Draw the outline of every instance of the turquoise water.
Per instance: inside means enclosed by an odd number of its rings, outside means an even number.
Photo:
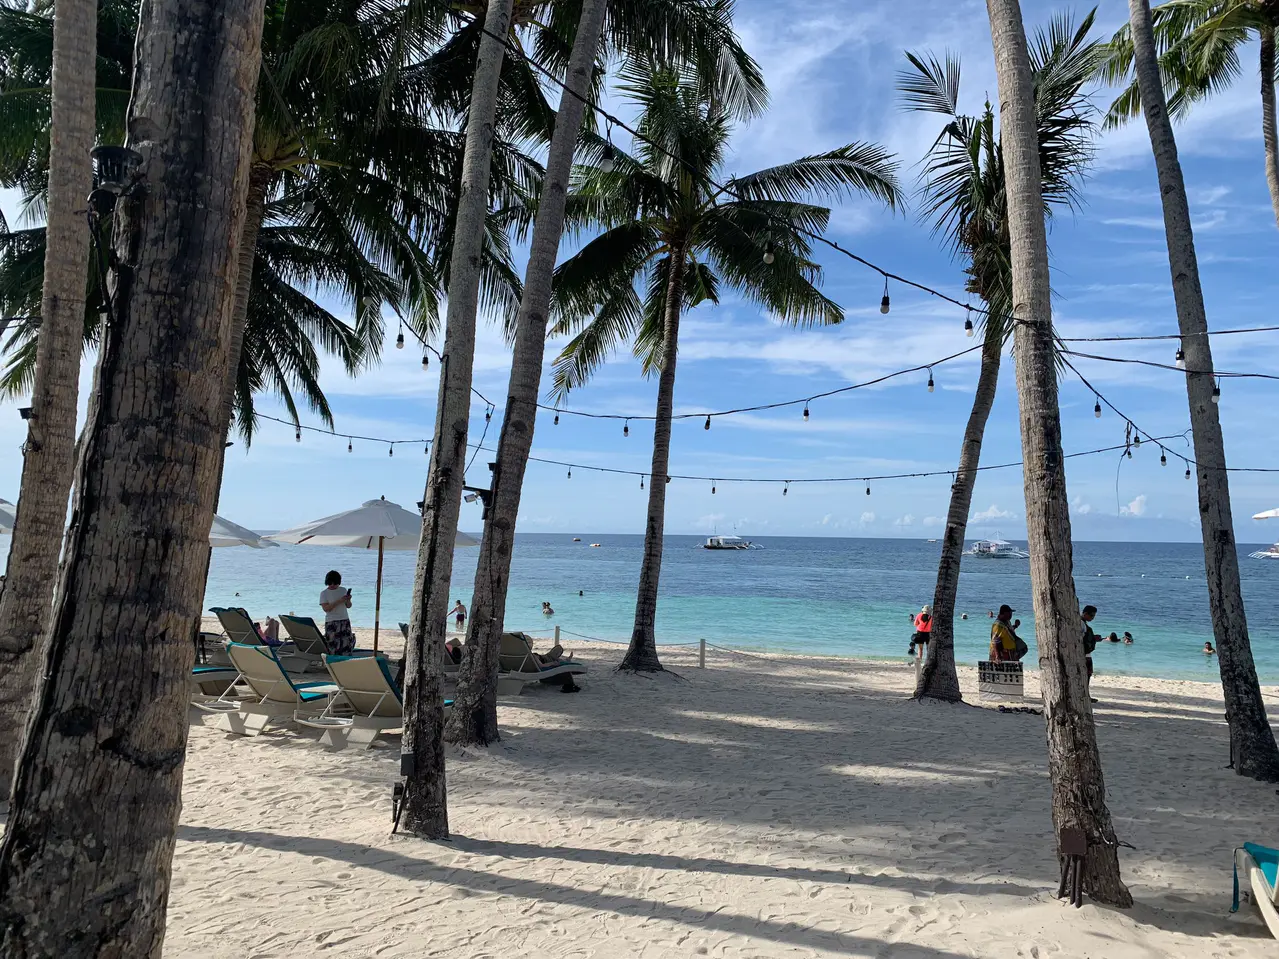
[[[907,616],[932,599],[939,545],[922,541],[775,537],[759,539],[764,548],[740,553],[699,550],[700,537],[666,537],[657,632],[661,643],[707,642],[744,648],[882,658],[905,657],[911,629]],[[1075,574],[1081,602],[1098,606],[1097,633],[1132,631],[1136,641],[1132,646],[1101,644],[1094,657],[1099,673],[1216,680],[1216,665],[1198,651],[1211,634],[1201,548],[1196,544],[1131,544],[1082,542],[1075,545]],[[543,632],[557,625],[570,632],[621,642],[629,638],[643,537],[584,534],[578,544],[568,535],[517,536],[507,614],[508,628]],[[356,596],[351,618],[356,626],[372,626],[376,554],[350,549],[299,546],[265,550],[215,549],[205,605],[244,605],[256,618],[290,612],[319,616],[318,597],[326,570],[337,567]],[[1007,601],[1024,623],[1019,633],[1033,646],[1034,632],[1027,561],[964,559],[957,610],[970,618],[956,621],[957,656],[967,664],[984,657],[989,635],[988,611]],[[1253,652],[1262,681],[1279,684],[1279,562],[1249,559],[1250,546],[1239,549]],[[416,553],[386,554],[381,622],[391,626],[408,615]],[[457,550],[453,594],[469,606],[477,549]],[[554,618],[540,615],[542,600],[553,604]]]

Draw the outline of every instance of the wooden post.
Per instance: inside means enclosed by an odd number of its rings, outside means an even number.
[[[705,668],[706,648],[706,641],[703,636],[699,641],[699,668]]]
[[[554,641],[556,645],[560,645],[560,634],[561,632],[559,624],[554,627]]]
[[[375,655],[378,650],[378,645],[380,618],[380,604],[382,587],[384,548],[384,537],[379,536],[379,543],[375,600],[375,629],[373,647]]]

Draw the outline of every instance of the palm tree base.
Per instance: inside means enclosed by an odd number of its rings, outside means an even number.
[[[633,637],[631,643],[621,664],[617,667],[618,671],[637,672],[656,672],[665,671],[658,657],[655,643],[651,638],[641,639]]]

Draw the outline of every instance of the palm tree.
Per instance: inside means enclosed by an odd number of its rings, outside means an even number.
[[[496,704],[498,656],[522,484],[533,439],[551,299],[553,274],[562,233],[573,161],[585,117],[585,148],[599,161],[608,143],[588,131],[597,124],[583,100],[595,92],[602,73],[595,64],[612,56],[643,62],[678,60],[689,65],[708,96],[728,106],[735,115],[748,116],[766,103],[766,91],[757,67],[739,44],[731,24],[732,3],[705,4],[697,0],[663,0],[636,4],[633,0],[582,0],[552,6],[549,39],[565,34],[563,19],[573,6],[581,9],[549,151],[546,175],[539,198],[517,328],[505,413],[491,483],[473,593],[467,647],[473,652],[463,661],[448,734],[458,744],[486,744],[499,738]],[[559,69],[558,54],[550,50],[542,58]],[[602,36],[606,47],[598,53]]]
[[[1129,0],[1134,65],[1155,160],[1164,214],[1172,284],[1186,364],[1186,382],[1197,468],[1201,522],[1210,605],[1230,733],[1230,760],[1237,773],[1264,781],[1279,781],[1279,746],[1269,724],[1254,665],[1242,595],[1229,492],[1229,482],[1218,408],[1214,400],[1213,361],[1189,209],[1175,140],[1161,83],[1151,11],[1146,0]]]
[[[1279,223],[1279,134],[1276,122],[1276,32],[1279,28],[1279,4],[1272,0],[1170,0],[1152,10],[1153,28],[1160,74],[1170,116],[1180,117],[1196,102],[1230,86],[1241,73],[1240,48],[1256,37],[1259,41],[1259,67],[1266,177],[1274,215]],[[1108,112],[1107,126],[1119,126],[1142,112],[1142,94],[1133,72],[1134,50],[1130,25],[1125,25],[1114,36],[1103,75],[1112,85],[1130,81]]]
[[[0,595],[0,663],[35,665],[48,621],[50,587],[56,574],[73,473],[81,330],[84,307],[84,277],[89,251],[89,232],[80,211],[92,183],[88,155],[94,139],[95,0],[59,0],[53,20],[50,130],[47,215],[49,243],[43,259],[41,317],[42,333],[34,361],[28,438],[23,449],[22,488],[29,492],[19,500],[5,588]],[[24,728],[37,670],[4,668],[0,670],[0,795],[9,795],[20,732]],[[15,72],[23,72],[20,56]]]
[[[1058,837],[1066,826],[1082,830],[1086,845],[1081,886],[1097,901],[1125,908],[1133,901],[1120,876],[1115,835],[1105,799],[1104,780],[1086,682],[1080,620],[1073,575],[1069,511],[1063,461],[1052,326],[1050,278],[1033,70],[1018,0],[987,0],[998,81],[1014,314],[1014,332],[1030,566],[1047,733],[1054,827]]]
[[[961,66],[957,58],[948,56],[944,62],[908,52],[909,69],[900,73],[898,84],[904,104],[911,110],[940,114],[949,120],[925,158],[920,195],[922,207],[955,255],[967,261],[967,290],[981,299],[987,312],[969,320],[984,339],[976,394],[964,436],[947,518],[933,603],[933,624],[926,662],[916,685],[915,697],[962,700],[954,658],[953,620],[963,546],[985,429],[997,388],[1002,347],[1011,333],[1012,289],[1003,153],[993,109],[989,102],[978,118],[959,113]],[[1093,109],[1082,88],[1096,70],[1103,47],[1087,38],[1095,19],[1095,9],[1076,27],[1070,14],[1056,16],[1046,30],[1040,30],[1030,48],[1045,215],[1050,217],[1055,207],[1073,207],[1084,170],[1092,158]]]
[[[198,618],[222,429],[216,417],[226,370],[225,321],[235,278],[237,229],[242,223],[264,0],[149,0],[137,37],[138,81],[130,107],[133,145],[145,152],[140,193],[119,199],[112,276],[112,319],[106,331],[77,467],[75,508],[50,619],[47,674],[24,741],[0,858],[5,914],[0,923],[0,954],[7,956],[160,956],[180,806],[189,678],[194,654],[188,639]],[[181,136],[136,137],[151,130],[183,132]]]
[[[623,71],[622,90],[635,100],[641,111],[638,129],[642,139],[634,156],[617,151],[612,167],[583,168],[569,206],[574,224],[599,223],[604,230],[555,271],[556,333],[574,333],[556,363],[554,390],[559,397],[583,385],[616,347],[629,340],[646,373],[659,375],[645,545],[632,638],[621,668],[640,671],[660,670],[654,630],[658,594],[679,327],[684,308],[718,300],[720,287],[726,284],[785,322],[800,326],[839,323],[844,311],[816,288],[822,270],[812,259],[808,235],[825,230],[830,210],[802,202],[810,194],[833,196],[856,190],[895,206],[900,195],[891,157],[879,146],[856,143],[730,180],[724,188],[715,184],[731,132],[731,119],[676,70],[629,67]]]

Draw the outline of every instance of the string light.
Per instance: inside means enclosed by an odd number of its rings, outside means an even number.
[[[1191,480],[1191,471],[1188,465],[1185,474],[1185,480]]]
[[[606,141],[603,149],[599,166],[601,171],[606,174],[612,173],[616,167],[615,156],[615,151],[611,141],[612,129],[612,124],[608,121],[606,132]]]
[[[623,436],[628,438],[629,434],[629,419],[624,423],[623,432]]]
[[[1185,371],[1186,365],[1184,350],[1180,348],[1178,348],[1175,355],[1175,365],[1177,369]]]
[[[712,495],[716,495],[716,482],[713,478],[712,481],[711,491]]]
[[[803,410],[803,418],[804,422],[808,422],[810,417],[809,408],[807,403],[806,403]]]
[[[405,346],[405,337],[402,328],[396,337],[396,348],[402,350]]]
[[[351,438],[349,436],[348,441],[348,453],[353,452],[353,443]]]
[[[935,390],[935,386],[931,368],[929,370],[929,377],[927,385],[928,392],[932,394]]]
[[[421,365],[424,372],[429,371],[429,356],[427,353],[423,353],[422,361]]]
[[[1161,467],[1167,467],[1167,458],[1166,453],[1162,452],[1161,451],[1160,462]]]
[[[871,494],[871,489],[869,485],[868,485],[865,490],[865,495],[869,497]]]
[[[295,442],[300,443],[302,437],[301,435],[302,431],[299,425],[295,430]]]
[[[485,417],[485,421],[487,425],[491,420],[494,409],[493,407],[486,408]]]
[[[880,307],[881,314],[889,314],[891,307],[887,276],[885,278],[885,285]]]
[[[766,242],[762,259],[766,265],[772,265],[775,261],[775,256],[773,246],[771,241]]]
[[[711,419],[709,415],[707,415],[704,425],[704,430],[709,430],[711,427]]]
[[[971,317],[966,317],[964,327],[965,335],[970,338],[975,335],[975,328]]]
[[[393,445],[389,445],[391,446],[388,446],[388,455],[389,457],[393,457],[394,449]]]
[[[1141,444],[1141,438],[1139,433],[1135,433],[1133,441],[1133,446],[1136,448],[1140,448]]]
[[[303,198],[300,209],[303,216],[308,218],[315,214],[316,205],[314,201],[315,191],[309,186],[303,190],[302,195]]]
[[[1219,404],[1221,395],[1220,382],[1219,379],[1214,382],[1214,384],[1211,395],[1211,400],[1214,405]]]
[[[787,497],[789,485],[789,481],[787,481],[783,488],[782,495]]]
[[[1094,412],[1095,418],[1101,419],[1102,415],[1102,410],[1100,402],[1099,395],[1096,399],[1094,408]]]
[[[559,413],[556,413],[553,421],[553,425],[558,426],[560,421]]]
[[[645,489],[644,478],[641,474],[639,487],[642,491],[643,490]]]
[[[570,467],[567,472],[567,479],[571,480],[572,476],[572,472],[571,467]]]

